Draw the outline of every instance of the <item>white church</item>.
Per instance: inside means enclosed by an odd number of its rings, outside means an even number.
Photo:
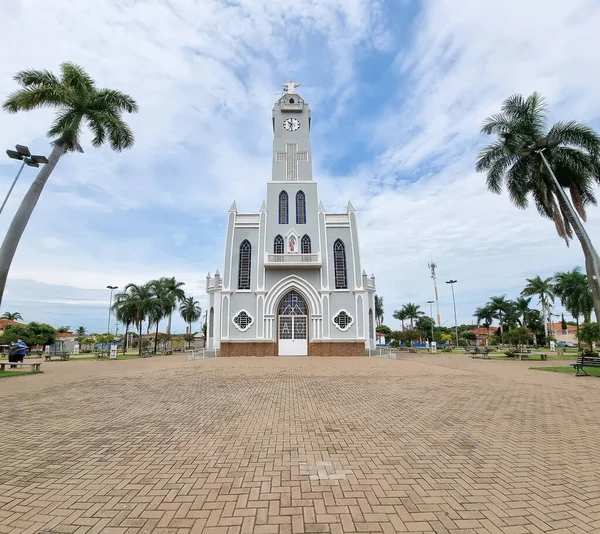
[[[345,213],[327,213],[317,194],[317,184],[313,179],[310,133],[311,127],[311,111],[309,105],[296,93],[297,83],[284,84],[284,95],[275,103],[272,114],[272,124],[274,133],[271,181],[267,182],[267,196],[258,213],[238,213],[235,201],[230,209],[228,219],[223,273],[207,274],[206,285],[209,300],[208,307],[207,348],[220,349],[220,356],[363,356],[366,349],[375,347],[375,277],[367,275],[361,266],[355,209],[350,202]]]

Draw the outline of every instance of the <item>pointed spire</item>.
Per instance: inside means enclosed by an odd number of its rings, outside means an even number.
[[[318,208],[319,212],[325,212],[325,209],[323,204],[321,200],[319,203],[319,204]]]
[[[265,203],[264,199],[261,205],[260,212],[261,213],[263,213],[267,211],[266,201]]]
[[[236,202],[234,201],[231,206],[229,210],[229,212],[236,212],[237,214],[237,209]]]
[[[354,212],[356,211],[351,202],[349,201],[348,200],[347,211],[348,212]]]
[[[215,273],[215,276],[220,276],[219,270],[217,269]]]
[[[363,269],[362,274],[363,276],[367,276],[367,274],[366,270]]]
[[[206,276],[206,278],[211,278],[211,274],[209,271]]]
[[[373,273],[372,273],[370,278],[373,279],[375,279],[375,277]]]

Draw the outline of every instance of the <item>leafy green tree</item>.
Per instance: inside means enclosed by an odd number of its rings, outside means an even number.
[[[0,318],[5,319],[13,321],[21,321],[23,320],[22,315],[18,312],[5,312]]]
[[[60,326],[55,330],[59,333],[69,333],[70,326]]]
[[[377,328],[383,324],[384,316],[384,312],[383,297],[378,297],[380,296],[376,295],[374,297],[375,312],[376,322]]]
[[[515,303],[516,311],[518,315],[518,321],[521,326],[527,328],[527,316],[530,310],[529,303],[530,305],[531,297],[527,298],[520,296],[514,301]]]
[[[31,322],[26,325],[8,324],[4,329],[2,336],[0,336],[0,343],[5,344],[9,344],[13,343],[18,339],[22,339],[28,346],[35,345],[50,345],[54,343],[56,334],[56,330],[49,324],[35,322]]]
[[[542,313],[544,321],[544,335],[548,337],[548,314],[549,306],[554,302],[555,294],[554,292],[553,277],[542,279],[539,275],[535,277],[527,280],[527,284],[521,293],[522,296],[529,297],[537,296],[542,309]]]
[[[532,340],[532,336],[528,329],[524,327],[519,327],[511,330],[506,333],[505,336],[506,341],[510,344],[514,344],[518,349],[520,345],[528,344],[527,343]]]
[[[192,323],[196,322],[200,319],[202,314],[202,310],[197,299],[196,301],[192,295],[188,297],[184,298],[180,305],[179,311],[182,318],[188,325],[190,336],[192,333]],[[193,342],[193,335],[192,340]]]
[[[495,315],[495,310],[489,304],[484,306],[476,308],[474,315],[477,321],[477,325],[482,324],[487,330],[487,334],[489,338],[490,335],[490,327],[492,326]]]
[[[143,342],[142,331],[144,321],[155,315],[157,308],[161,307],[161,303],[154,293],[154,288],[152,283],[148,283],[141,285],[130,283],[125,286],[125,291],[128,295],[129,305],[135,313],[134,323],[138,329],[138,347],[139,353],[141,356]]]
[[[185,298],[185,291],[181,288],[186,284],[183,282],[177,281],[175,277],[165,277],[160,279],[160,280],[163,285],[165,293],[165,306],[168,311],[168,316],[167,335],[171,335],[172,316],[173,312],[177,309],[177,305],[181,303]]]
[[[489,302],[485,305],[492,311],[494,318],[499,319],[499,323],[500,337],[503,344],[504,341],[504,334],[503,319],[506,312],[509,306],[509,304],[506,299],[506,295],[499,296],[491,296]]]
[[[10,113],[14,113],[48,107],[56,110],[55,120],[47,133],[48,137],[52,138],[54,147],[48,159],[48,163],[43,166],[24,197],[19,208],[10,225],[0,249],[0,302],[1,302],[11,264],[20,240],[47,181],[62,156],[68,152],[83,152],[80,142],[84,123],[88,126],[92,133],[92,146],[99,147],[107,141],[113,150],[118,151],[133,147],[134,137],[129,127],[121,118],[123,112],[134,113],[138,110],[137,103],[129,96],[117,90],[97,88],[95,82],[83,68],[68,61],[60,66],[60,77],[47,70],[25,70],[17,73],[13,79],[22,87],[9,95],[3,105],[3,109]]]
[[[503,102],[501,112],[486,119],[481,129],[483,133],[497,136],[497,140],[480,151],[475,170],[487,173],[487,186],[490,191],[500,194],[505,184],[512,203],[518,208],[526,209],[531,197],[540,215],[553,221],[558,234],[569,244],[574,232],[580,242],[584,253],[586,270],[592,291],[596,317],[600,322],[600,280],[592,278],[600,264],[600,260],[582,221],[587,220],[586,207],[596,204],[594,185],[600,181],[600,136],[588,125],[575,121],[558,122],[548,129],[547,124],[548,109],[544,98],[539,93],[535,92],[526,98],[521,95],[512,95]],[[533,154],[525,153],[541,139],[546,139],[551,143],[558,143],[558,147]],[[544,156],[555,173],[556,179],[548,171],[544,161]]]
[[[428,315],[423,315],[417,319],[416,324],[416,329],[421,332],[421,337],[424,338],[430,339],[430,341],[435,341],[435,339],[431,339],[432,335],[432,331],[434,331],[434,321]]]
[[[398,310],[394,310],[393,317],[395,319],[399,320],[401,323],[401,329],[404,330],[404,321],[408,318],[405,310],[404,307]]]
[[[391,330],[389,326],[381,324],[377,328],[377,332],[378,332],[384,335],[385,341],[387,343],[389,343],[391,335]]]
[[[581,328],[577,334],[578,339],[583,342],[588,344],[590,350],[593,350],[593,344],[596,342],[600,342],[600,325],[596,323],[589,322],[584,324]]]
[[[411,329],[414,329],[414,320],[415,320],[424,315],[424,312],[420,310],[420,305],[413,303],[408,303],[403,306],[402,310],[404,310],[405,318],[410,320]]]

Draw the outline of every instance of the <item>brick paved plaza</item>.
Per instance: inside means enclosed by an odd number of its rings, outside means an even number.
[[[463,355],[413,356],[405,360],[359,359],[217,359],[188,362],[178,355],[139,360],[44,363],[44,375],[0,379],[2,414],[0,488],[0,533],[263,533],[364,532],[479,533],[600,532],[600,380],[528,370],[543,363],[470,360]]]

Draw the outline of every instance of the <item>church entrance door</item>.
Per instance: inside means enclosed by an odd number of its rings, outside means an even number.
[[[278,338],[279,356],[308,356],[308,315],[306,303],[300,294],[292,290],[283,298],[279,306],[278,313]]]

